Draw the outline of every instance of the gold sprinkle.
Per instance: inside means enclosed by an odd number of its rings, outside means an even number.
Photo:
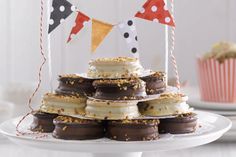
[[[64,132],[67,128],[67,126],[64,126],[62,129]]]

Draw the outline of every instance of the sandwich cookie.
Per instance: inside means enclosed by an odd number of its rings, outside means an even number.
[[[48,113],[53,113],[61,115],[84,115],[85,113],[85,109],[87,97],[79,97],[70,95],[61,95],[52,93],[48,93],[43,96],[42,104],[40,108],[40,111]]]
[[[147,95],[145,89],[145,82],[137,78],[130,78],[128,79],[117,79],[101,80],[97,80],[93,82],[93,84],[96,90],[94,97],[94,98],[98,99],[113,100],[133,100],[145,98]]]
[[[156,120],[144,120],[141,119],[137,120],[133,120],[113,121],[108,121],[106,132],[106,137],[113,140],[122,141],[146,141],[155,140],[159,138],[158,128],[159,120],[155,119]]]
[[[197,127],[197,115],[194,113],[187,113],[189,114],[184,114],[178,115],[178,116],[174,118],[160,119],[159,130],[160,133],[164,133],[179,134],[191,133],[195,131]]]
[[[33,121],[31,125],[30,126],[30,130],[34,132],[36,132],[49,133],[53,131],[55,127],[53,123],[53,119],[57,117],[59,115],[55,114],[46,113],[38,111],[33,114]]]
[[[89,77],[96,78],[127,78],[141,75],[144,70],[140,63],[140,62],[137,58],[125,57],[118,57],[114,58],[99,58],[95,60],[90,61],[89,65],[89,69],[87,74]]]
[[[85,107],[86,114],[85,116],[90,118],[108,120],[112,120],[131,119],[136,118],[140,116],[140,114],[138,110],[137,101],[122,101],[102,100],[92,99],[88,99],[86,109]]]
[[[163,93],[166,89],[166,74],[163,72],[154,72],[153,74],[143,77],[140,78],[146,83],[146,91],[148,95],[151,95]]]
[[[95,79],[91,79],[85,78],[79,75],[75,74],[71,74],[67,75],[60,75],[58,79],[59,83],[59,85],[57,89],[54,91],[58,94],[65,95],[84,96],[91,96],[94,94],[95,90],[92,84],[94,80]]]
[[[141,102],[138,104],[141,114],[147,116],[169,116],[183,114],[191,112],[192,109],[189,106],[186,102],[188,99],[188,97],[182,94],[178,93],[168,93],[164,94],[161,94],[159,98],[157,99],[152,100],[144,102]]]
[[[83,119],[70,117],[68,116],[57,116],[59,117],[55,118],[53,122],[55,126],[55,128],[52,135],[53,135],[53,137],[58,139],[73,140],[83,140],[98,139],[104,137],[104,129],[105,131],[104,125],[102,121],[92,120]]]

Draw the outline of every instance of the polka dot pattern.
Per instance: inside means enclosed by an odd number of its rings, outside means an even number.
[[[52,3],[50,19],[49,24],[49,29],[48,33],[50,33],[64,21],[68,16],[72,14],[73,10],[71,9],[76,7],[71,4],[71,3],[66,0],[53,0]]]
[[[62,23],[66,20],[62,19],[61,18],[60,23]]]
[[[80,32],[83,27],[87,25],[87,24],[90,19],[88,16],[83,13],[79,11],[78,11],[74,26],[73,27],[70,34],[68,39],[67,42],[70,42],[78,32]]]
[[[122,36],[126,42],[128,47],[129,51],[130,52],[134,54],[137,54],[138,52],[139,47],[138,46],[138,40],[136,28],[134,19],[132,19],[130,20],[124,21],[118,25],[118,27]]]
[[[152,12],[157,12],[157,7],[156,6],[152,6],[151,8]]]
[[[152,21],[157,22],[171,26],[175,26],[173,19],[165,4],[164,0],[147,0],[147,2],[145,3],[140,11],[136,13],[135,17],[136,17]]]
[[[64,6],[60,6],[59,10],[62,12],[66,11],[65,10],[65,7]]]

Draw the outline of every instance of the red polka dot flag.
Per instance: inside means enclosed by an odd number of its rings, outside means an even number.
[[[152,21],[157,22],[171,26],[175,26],[175,24],[171,15],[168,9],[165,5],[165,4],[164,0],[147,0],[147,1],[143,6],[143,8],[134,16],[136,17]]]
[[[78,13],[75,21],[74,26],[72,29],[68,39],[67,42],[70,42],[81,29],[87,24],[90,19],[89,17],[81,12],[78,11]]]

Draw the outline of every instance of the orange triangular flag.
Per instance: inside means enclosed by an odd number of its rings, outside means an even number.
[[[92,40],[91,51],[94,52],[104,39],[112,29],[113,27],[113,25],[106,23],[103,22],[95,19],[92,19]]]

